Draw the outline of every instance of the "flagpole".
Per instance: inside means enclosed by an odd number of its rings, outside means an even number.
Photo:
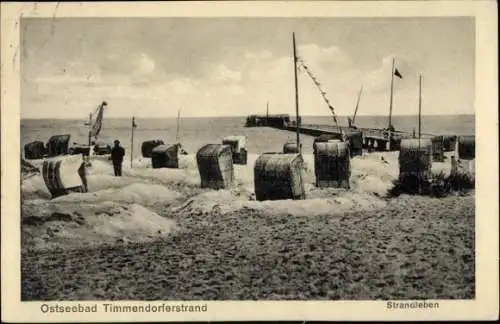
[[[269,103],[267,100],[266,107],[266,126],[268,126],[269,114]]]
[[[299,154],[301,154],[300,139],[300,130],[299,109],[299,101],[298,88],[297,67],[296,43],[295,40],[295,33],[292,33],[293,43],[294,68],[295,93],[296,118],[296,139],[297,147]]]
[[[421,102],[422,84],[422,75],[419,75],[419,105],[418,122],[418,137],[421,138]]]
[[[419,108],[418,117],[418,148],[420,152],[421,138],[421,93],[422,81],[422,77],[420,73],[419,78],[419,95],[418,110]],[[422,191],[421,180],[421,170],[418,170],[418,191],[420,195]]]
[[[395,61],[394,56],[392,60],[391,79],[390,98],[389,114],[388,127],[389,129],[392,124],[392,118],[393,100],[393,93],[394,75],[394,71]]]
[[[135,117],[132,117],[132,122],[131,139],[131,147],[130,162],[131,170],[133,165],[132,163],[133,159],[133,150],[134,146],[133,143],[134,137],[135,121]]]
[[[176,142],[179,142],[179,137],[180,121],[180,108],[178,111],[177,125],[176,136]]]
[[[393,99],[393,94],[394,76],[394,72],[395,60],[394,56],[392,60],[391,79],[390,99],[389,115],[388,126],[388,151],[391,151],[391,147],[392,131],[391,132],[392,126],[391,128],[392,123],[392,119]]]
[[[359,92],[357,101],[354,114],[353,116],[352,123],[354,126],[355,120],[359,106],[359,104],[363,88],[363,85],[362,85]]]

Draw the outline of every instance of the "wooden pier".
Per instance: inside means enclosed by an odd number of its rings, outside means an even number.
[[[400,144],[402,139],[408,139],[413,137],[413,133],[397,131],[391,132],[391,136],[392,140],[389,148],[389,133],[387,130],[372,128],[357,128],[356,130],[361,131],[363,139],[363,147],[369,150],[382,151],[392,151],[399,150]],[[332,125],[312,124],[302,124],[299,128],[299,133],[316,137],[324,134],[331,135],[341,135],[340,128]],[[281,129],[293,132],[297,132],[297,126],[294,124],[289,124],[282,127],[277,127],[269,126],[274,128]],[[422,138],[431,138],[435,135],[429,134],[422,134]],[[344,131],[354,130],[353,128],[345,127],[339,127]]]

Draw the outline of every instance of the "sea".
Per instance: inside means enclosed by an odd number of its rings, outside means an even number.
[[[284,143],[290,140],[295,140],[296,134],[292,132],[265,127],[244,127],[246,116],[238,117],[222,117],[182,118],[177,128],[177,118],[136,118],[137,127],[134,131],[132,140],[131,119],[117,118],[105,118],[99,138],[101,142],[112,144],[117,138],[126,151],[128,157],[132,152],[134,159],[141,156],[141,146],[144,141],[156,139],[162,139],[166,144],[180,142],[188,153],[193,154],[205,144],[216,144],[221,143],[224,137],[234,135],[246,135],[246,148],[250,154],[261,154],[267,152],[281,152]],[[21,119],[21,152],[25,144],[34,141],[43,141],[45,144],[51,135],[67,134],[71,135],[70,143],[87,143],[88,129],[84,124],[85,120],[51,119]],[[422,133],[441,135],[447,134],[464,135],[475,135],[475,115],[448,115],[446,116],[422,116],[421,124]],[[393,116],[393,124],[397,130],[409,132],[418,131],[418,116]],[[361,128],[384,128],[387,124],[387,116],[357,116],[356,125]],[[302,124],[333,124],[331,116],[302,116]],[[313,137],[302,134],[300,138],[303,146],[303,153],[312,154]],[[347,117],[339,117],[339,125],[347,125]]]

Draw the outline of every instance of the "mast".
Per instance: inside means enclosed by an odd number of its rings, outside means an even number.
[[[389,129],[392,124],[392,118],[393,100],[393,94],[394,76],[394,71],[395,61],[394,56],[392,60],[391,79],[390,98],[389,112],[388,127]]]
[[[418,116],[418,137],[420,140],[421,136],[421,104],[422,86],[422,75],[419,75],[419,101],[418,105],[419,109]]]
[[[355,107],[355,111],[353,116],[352,123],[354,126],[356,116],[359,106],[359,104],[363,88],[363,86],[361,86],[358,96],[357,102]]]
[[[267,100],[266,109],[266,126],[268,125],[269,115],[269,103]]]
[[[419,75],[419,101],[418,106],[419,110],[418,115],[418,148],[420,152],[421,140],[421,93],[422,81],[422,77],[423,76]],[[420,195],[422,190],[421,181],[421,170],[419,170],[418,175],[418,191]]]
[[[299,152],[300,155],[301,153],[300,140],[300,128],[299,109],[299,102],[298,89],[297,68],[297,59],[296,48],[295,35],[296,34],[292,33],[293,43],[293,47],[294,69],[295,91],[295,95],[296,117],[296,138],[297,148]]]
[[[177,122],[176,139],[177,144],[179,142],[179,138],[180,124],[180,109],[178,111]]]
[[[89,127],[88,134],[88,146],[91,146],[92,126],[93,128],[92,121],[92,113],[89,113],[89,117],[88,126]]]

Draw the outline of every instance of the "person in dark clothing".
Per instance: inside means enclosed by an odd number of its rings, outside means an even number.
[[[114,171],[115,176],[121,176],[122,174],[122,168],[123,158],[125,154],[125,152],[124,148],[120,146],[120,142],[119,140],[115,140],[114,142],[114,146],[111,150],[111,155],[110,159],[112,160]]]

